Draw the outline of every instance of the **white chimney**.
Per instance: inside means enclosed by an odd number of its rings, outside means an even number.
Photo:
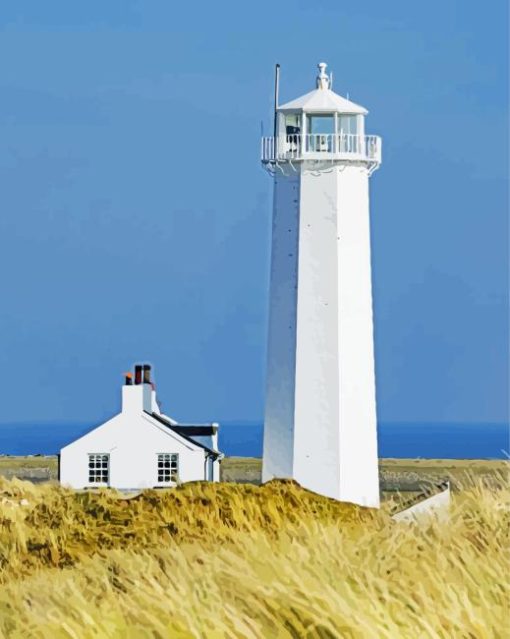
[[[155,403],[155,396],[150,379],[150,366],[143,366],[144,378],[142,381],[142,366],[138,365],[135,368],[135,384],[132,383],[132,376],[130,372],[126,374],[125,384],[122,388],[122,413],[140,413],[144,411],[151,413],[153,412],[153,403]]]

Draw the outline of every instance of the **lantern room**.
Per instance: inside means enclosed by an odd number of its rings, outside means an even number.
[[[380,137],[365,135],[365,117],[368,112],[365,108],[331,91],[332,77],[326,73],[326,64],[322,62],[318,66],[319,71],[316,80],[316,89],[296,99],[281,105],[276,105],[275,137],[262,139],[262,163],[307,160],[324,160],[365,161],[376,169],[380,162]]]

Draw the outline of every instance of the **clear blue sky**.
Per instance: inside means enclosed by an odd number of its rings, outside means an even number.
[[[293,99],[313,88],[316,62],[327,61],[335,77],[335,90],[370,109],[366,130],[383,136],[384,164],[371,181],[371,204],[379,419],[383,421],[506,421],[507,415],[508,359],[507,94],[507,0],[482,3],[469,0],[329,2],[215,2],[26,0],[2,5],[0,44],[0,302],[0,422],[47,420],[97,422],[118,410],[121,375],[135,361],[152,361],[165,411],[183,420],[262,419],[272,184],[258,163],[261,120],[270,128],[274,62],[282,64],[281,100]]]

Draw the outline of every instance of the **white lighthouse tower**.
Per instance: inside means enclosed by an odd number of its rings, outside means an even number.
[[[332,92],[325,64],[321,62],[314,91],[276,108],[275,137],[262,138],[262,162],[274,177],[274,190],[269,332],[263,463],[263,482],[275,477],[293,478],[310,490],[336,499],[373,507],[379,507],[379,495],[371,279],[369,208],[369,177],[381,163],[381,139],[364,133],[366,109]]]

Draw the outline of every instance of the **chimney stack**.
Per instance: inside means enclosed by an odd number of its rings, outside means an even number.
[[[125,383],[122,388],[122,413],[141,413],[143,410],[150,413],[158,410],[154,390],[150,380],[150,376],[151,366],[144,364],[135,364],[134,385],[133,382],[133,375],[129,372],[125,373]]]

